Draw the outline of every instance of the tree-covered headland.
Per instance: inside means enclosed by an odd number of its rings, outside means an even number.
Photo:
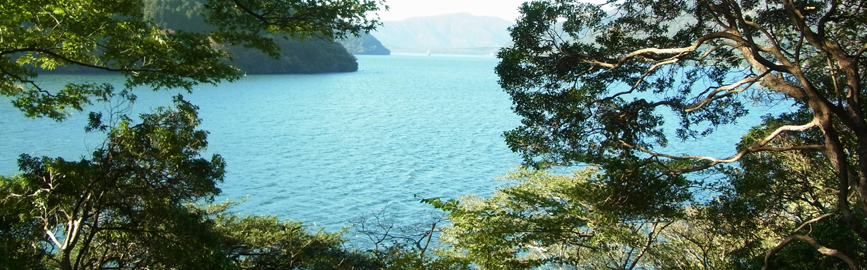
[[[279,58],[259,50],[242,46],[234,46],[230,44],[222,44],[224,50],[232,55],[231,59],[226,59],[230,64],[238,68],[247,74],[321,73],[330,72],[350,72],[358,70],[356,59],[339,44],[317,36],[294,36],[290,34],[270,33],[278,48]],[[187,32],[199,32],[204,33],[218,30],[216,26],[206,23],[202,13],[205,7],[206,1],[202,0],[143,0],[143,16],[170,33],[180,30]],[[41,69],[37,71],[45,74],[58,73],[81,73],[100,72],[94,69],[78,66],[64,66],[53,69]],[[353,34],[345,38],[354,38]]]
[[[349,37],[346,39],[339,41],[346,49],[350,53],[357,55],[361,54],[368,55],[390,55],[391,51],[387,48],[378,40],[370,34],[367,34],[356,37]]]
[[[274,33],[270,35],[276,43],[280,56],[276,58],[259,50],[242,46],[226,46],[225,48],[234,58],[229,62],[247,74],[272,74],[342,72],[356,71],[358,67],[356,59],[339,44],[328,38],[320,38],[316,36],[310,36],[287,34]],[[205,7],[206,1],[200,0],[144,0],[144,16],[151,19],[160,26],[171,31],[178,30],[197,32],[204,32],[213,31],[217,28],[207,23],[201,12]],[[352,38],[356,35],[349,35],[345,38]]]
[[[718,0],[704,1],[608,1],[603,6],[565,0],[528,2],[521,6],[522,16],[510,31],[515,44],[498,52],[502,61],[496,69],[502,87],[512,96],[514,111],[522,117],[522,125],[504,134],[509,147],[523,156],[527,167],[540,169],[573,165],[588,167],[573,175],[561,176],[530,169],[509,175],[518,183],[498,190],[491,198],[471,198],[433,204],[450,211],[445,241],[452,244],[452,255],[468,258],[485,269],[525,269],[534,267],[567,269],[867,269],[867,129],[865,89],[867,66],[867,1]],[[762,123],[739,135],[737,146],[719,145],[707,136],[748,114],[752,105],[793,104],[790,112],[765,115]],[[686,141],[701,143],[713,147],[736,147],[737,154],[722,157],[673,152],[665,147]]]

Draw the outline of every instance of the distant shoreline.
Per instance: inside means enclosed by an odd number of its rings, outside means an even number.
[[[441,54],[433,53],[430,56],[425,53],[415,53],[401,52],[400,52],[390,54],[396,56],[410,56],[433,57],[450,57],[473,58],[496,58],[496,55],[489,55],[469,54],[449,54],[445,53]]]
[[[428,50],[430,51],[431,55],[441,54],[452,55],[470,55],[493,56],[502,48],[500,47],[481,47],[479,48],[411,48],[390,48],[393,55],[394,54],[427,54]]]

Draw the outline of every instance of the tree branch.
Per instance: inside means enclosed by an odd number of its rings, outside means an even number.
[[[55,96],[48,91],[41,88],[35,81],[28,79],[26,79],[16,74],[8,72],[0,66],[0,71],[3,75],[8,76],[15,80],[19,82],[28,84],[32,86],[37,91],[42,93],[50,97],[51,97]]]
[[[584,60],[585,63],[594,65],[604,67],[610,70],[616,69],[626,62],[636,57],[648,55],[675,55],[675,57],[694,51],[704,44],[714,39],[721,38],[732,37],[733,35],[723,32],[716,32],[704,36],[696,40],[691,46],[678,48],[669,48],[665,49],[655,48],[647,48],[633,51],[611,63],[604,62],[596,60],[591,57],[581,57],[593,60]]]
[[[779,152],[799,150],[815,150],[819,151],[827,149],[823,145],[803,145],[783,147],[763,147],[768,143],[784,131],[804,131],[816,126],[816,121],[812,121],[804,125],[798,126],[789,125],[780,127],[774,131],[771,135],[767,136],[763,141],[752,146],[747,149],[725,159],[721,159],[705,156],[698,156],[688,155],[678,156],[654,152],[638,145],[633,145],[619,139],[621,144],[631,149],[635,149],[646,153],[652,156],[678,160],[701,160],[710,161],[709,164],[694,167],[689,169],[681,170],[680,173],[690,172],[707,168],[723,163],[732,163],[737,161],[746,154],[757,152],[766,152],[768,151]]]
[[[662,230],[663,230],[674,222],[668,222],[661,226],[663,227],[658,227],[660,222],[654,222],[650,231],[647,236],[647,241],[646,241],[638,255],[636,255],[632,263],[627,269],[634,269],[637,264],[646,253],[653,243],[657,241],[658,236]]]
[[[798,240],[807,242],[815,248],[819,252],[824,255],[829,256],[836,257],[842,260],[853,270],[861,270],[857,263],[848,256],[837,250],[828,248],[819,244],[816,240],[808,236],[800,235],[794,235],[785,239],[772,249],[767,252],[764,261],[764,265],[762,270],[766,270],[769,269],[771,257],[793,241]]]
[[[742,92],[749,88],[756,82],[762,79],[766,75],[770,72],[766,71],[759,75],[745,78],[737,82],[719,87],[709,93],[700,101],[690,104],[684,104],[673,102],[664,101],[655,103],[656,104],[667,105],[682,109],[686,112],[691,112],[699,109],[712,101],[729,96],[732,94]],[[726,91],[726,94],[718,95],[718,93]],[[741,87],[741,86],[746,84],[746,86]]]
[[[836,210],[829,213],[823,215],[819,217],[807,221],[793,231],[793,233],[797,232],[802,229],[806,226],[810,225],[823,219],[831,216],[837,213],[837,211]]]
[[[95,65],[82,62],[67,57],[46,49],[38,48],[29,48],[29,51],[47,54],[73,64],[86,67],[115,72],[156,72],[160,70],[154,69],[128,69],[126,68],[122,69],[112,68],[105,66]]]
[[[867,44],[866,44],[856,52],[854,56],[860,58],[865,51],[867,51]]]

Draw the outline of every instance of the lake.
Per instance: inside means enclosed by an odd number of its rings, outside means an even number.
[[[398,218],[412,219],[428,207],[413,196],[454,198],[469,194],[487,195],[505,182],[494,180],[519,165],[520,157],[509,150],[503,141],[503,132],[519,125],[519,119],[511,110],[510,98],[499,86],[493,70],[498,60],[492,57],[457,56],[393,55],[389,56],[358,56],[359,72],[310,75],[251,75],[233,83],[200,86],[184,97],[200,107],[201,129],[210,131],[208,154],[219,153],[227,162],[227,174],[219,200],[250,198],[233,210],[253,214],[274,214],[282,218],[298,220],[331,232],[348,225],[351,218],[389,206]],[[1,102],[0,110],[2,114],[0,136],[0,175],[17,173],[16,158],[22,153],[38,156],[79,158],[101,144],[102,134],[85,134],[86,113],[77,113],[62,124],[43,119],[28,120],[7,102]],[[737,125],[724,129],[711,138],[716,144],[686,143],[673,145],[674,152],[712,153],[720,157],[733,154],[737,136],[728,136],[758,123],[758,116],[771,109],[763,108],[760,112],[743,119]],[[172,91],[155,92],[137,88],[138,101],[132,111],[145,113],[152,108],[171,104]],[[39,77],[40,83],[49,87],[72,81],[122,81],[121,77],[112,75],[90,76],[53,75]]]
[[[503,142],[502,132],[518,125],[520,120],[510,110],[511,100],[499,87],[493,69],[498,60],[492,57],[393,55],[389,56],[359,56],[359,71],[352,73],[305,75],[251,75],[233,83],[200,86],[184,97],[200,107],[201,128],[210,132],[208,153],[218,153],[224,157],[228,165],[221,199],[249,199],[234,210],[254,214],[276,214],[280,217],[303,221],[330,231],[349,225],[349,219],[387,206],[401,216],[412,216],[417,210],[430,209],[413,196],[454,198],[471,193],[488,194],[504,182],[494,180],[518,165],[521,161]],[[16,157],[22,153],[38,156],[77,158],[92,151],[103,139],[102,134],[83,134],[87,113],[77,113],[63,124],[43,119],[27,120],[6,102],[0,103],[2,149],[0,153],[0,175],[17,173]],[[136,89],[137,100],[133,111],[146,112],[155,107],[170,105],[173,93]],[[38,78],[44,86],[57,85],[71,81],[121,81],[119,76],[75,76],[53,75]]]

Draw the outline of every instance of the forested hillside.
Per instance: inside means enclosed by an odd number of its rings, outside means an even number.
[[[390,55],[390,50],[383,45],[378,39],[373,36],[369,34],[364,34],[357,37],[351,37],[339,41],[345,47],[348,52],[353,54],[376,55]]]
[[[279,60],[259,51],[239,46],[229,46],[225,47],[234,58],[230,62],[246,74],[281,74],[304,73],[350,72],[358,70],[356,60],[341,44],[317,38],[303,39],[290,37],[286,39],[275,39],[280,47],[281,54]],[[173,31],[179,31],[198,32],[214,30],[206,24],[199,14],[204,7],[203,0],[144,0],[144,13],[146,17],[152,19],[159,25]],[[43,73],[65,73],[98,72],[102,71],[79,66],[64,66],[50,71],[42,70]]]
[[[248,74],[316,73],[331,72],[348,72],[357,70],[357,63],[354,57],[345,50],[340,44],[316,38],[302,40],[297,38],[277,39],[278,44],[281,48],[281,59],[274,59],[263,53],[252,49],[234,46],[227,47],[229,51],[234,55],[233,64]],[[145,15],[164,27],[181,31],[205,31],[210,30],[199,14],[203,7],[202,0],[145,0]]]

